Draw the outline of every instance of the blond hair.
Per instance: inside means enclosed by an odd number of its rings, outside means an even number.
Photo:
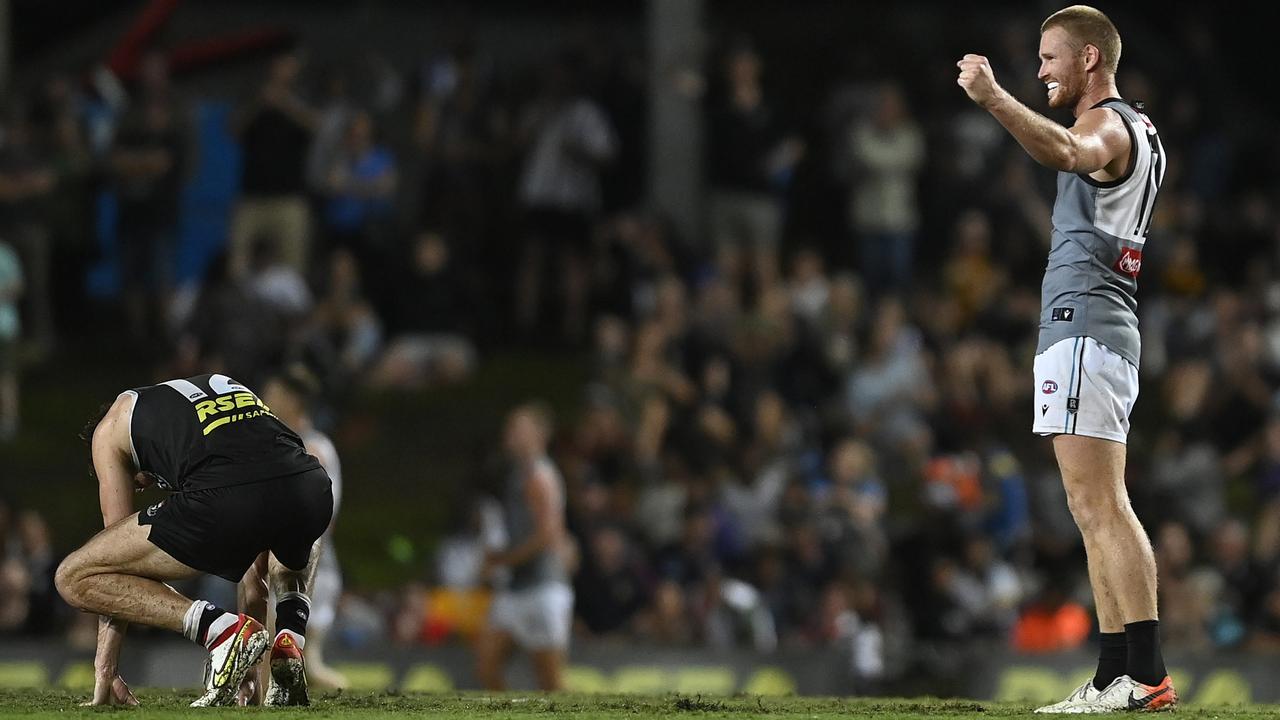
[[[1083,49],[1086,44],[1093,45],[1100,51],[1100,62],[1105,72],[1112,76],[1116,73],[1121,53],[1121,40],[1117,29],[1108,17],[1098,9],[1083,5],[1074,5],[1058,11],[1051,15],[1042,23],[1041,34],[1053,27],[1061,27],[1072,39],[1077,50]]]

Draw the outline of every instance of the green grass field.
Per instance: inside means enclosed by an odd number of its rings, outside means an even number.
[[[310,708],[284,709],[190,709],[186,704],[196,696],[192,692],[138,691],[143,707],[128,709],[80,708],[83,695],[60,690],[0,690],[0,718],[40,719],[94,717],[124,713],[141,718],[233,717],[246,713],[270,713],[274,717],[343,718],[487,718],[569,717],[590,720],[601,718],[750,718],[822,720],[867,717],[887,720],[936,718],[999,718],[1032,717],[1030,705],[957,700],[781,697],[732,696],[728,697],[669,695],[659,696],[514,693],[496,694],[469,693],[392,695],[383,693],[352,693],[317,697]],[[1249,705],[1241,706],[1187,706],[1179,709],[1176,716],[1206,720],[1249,720],[1280,717],[1280,706]]]

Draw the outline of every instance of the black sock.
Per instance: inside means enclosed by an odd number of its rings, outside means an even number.
[[[1102,690],[1118,677],[1126,673],[1127,667],[1127,637],[1125,631],[1116,633],[1100,633],[1100,651],[1097,669],[1093,681],[1095,689]]]
[[[1159,640],[1159,620],[1147,620],[1125,624],[1125,633],[1127,652],[1126,673],[1137,682],[1151,686],[1158,685],[1168,675],[1161,652]]]
[[[301,637],[305,636],[310,610],[310,599],[302,593],[290,592],[282,594],[276,605],[276,626],[277,632],[287,630]]]

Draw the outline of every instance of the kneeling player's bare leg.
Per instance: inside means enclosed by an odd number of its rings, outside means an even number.
[[[189,600],[163,582],[195,576],[199,572],[177,560],[148,540],[152,528],[139,525],[136,512],[103,530],[61,562],[54,579],[60,594],[74,607],[125,622],[140,623],[179,632],[210,650],[214,668],[206,694],[196,701],[196,705],[229,705],[244,675],[265,649],[266,633],[255,620],[224,611],[211,603]],[[110,623],[100,638],[95,670],[101,676],[104,657],[112,672],[122,633],[112,632]],[[109,637],[106,649],[100,640]],[[100,693],[95,688],[95,702]]]
[[[308,705],[309,701],[303,658],[307,622],[310,614],[310,601],[308,593],[313,582],[319,557],[321,540],[317,539],[312,545],[305,564],[299,569],[288,567],[273,553],[268,554],[268,585],[275,598],[276,635],[271,652],[271,673],[273,682],[267,694],[266,705]]]
[[[1157,570],[1150,541],[1132,509],[1124,482],[1125,445],[1112,441],[1075,435],[1057,435],[1053,441],[1068,498],[1068,504],[1085,542],[1090,576],[1098,606],[1101,629],[1105,633],[1125,632],[1127,646],[1126,673],[1139,682],[1150,685],[1159,684],[1166,674],[1158,643],[1157,620]]]
[[[295,570],[282,563],[273,552],[269,555],[268,574],[268,583],[271,593],[276,597],[276,625],[277,633],[287,630],[296,634],[300,641],[306,634],[306,625],[310,612],[310,590],[313,584],[321,550],[322,539],[318,539],[313,543],[307,562],[303,568]]]
[[[79,609],[134,623],[139,623],[182,633],[184,629],[184,618],[193,602],[162,582],[196,576],[199,572],[173,558],[148,540],[149,527],[139,525],[136,513],[101,531],[63,561],[58,568],[55,578],[57,589],[68,603]]]
[[[565,657],[564,651],[556,649],[530,651],[530,656],[539,690],[547,691],[558,691],[563,689],[562,673]]]

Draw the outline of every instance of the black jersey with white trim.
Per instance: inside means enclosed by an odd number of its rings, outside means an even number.
[[[160,487],[177,491],[189,491],[245,484],[296,474],[320,467],[318,460],[306,452],[301,438],[277,418],[251,390],[222,374],[207,374],[129,390],[136,398],[130,425],[132,452],[138,469],[153,476]]]

